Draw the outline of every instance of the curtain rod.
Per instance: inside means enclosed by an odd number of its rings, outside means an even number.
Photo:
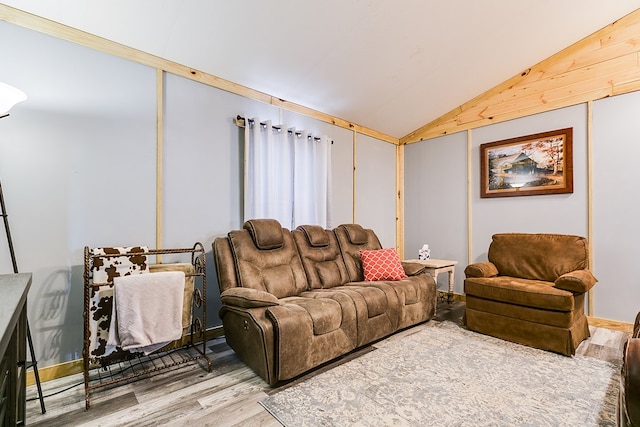
[[[253,125],[255,124],[253,119],[247,119],[239,115],[238,114],[234,120],[235,124],[239,127],[246,127],[246,124]],[[272,125],[272,129],[276,130],[281,131],[281,126]],[[315,141],[319,141],[322,139],[319,137],[312,137],[310,134],[308,137],[309,139],[313,138]],[[262,127],[266,127],[267,125],[264,121],[259,123]],[[302,136],[302,132],[296,132],[295,131],[295,135],[299,137]],[[294,133],[292,130],[286,131],[290,134]],[[331,144],[333,144],[333,140],[331,140]]]

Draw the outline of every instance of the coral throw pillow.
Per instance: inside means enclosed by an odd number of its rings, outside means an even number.
[[[390,280],[400,280],[408,277],[405,273],[398,255],[395,248],[389,248],[377,250],[359,250],[361,256],[365,281]]]

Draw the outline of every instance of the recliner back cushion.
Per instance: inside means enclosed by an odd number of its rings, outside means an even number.
[[[297,247],[306,273],[310,288],[315,289],[324,289],[331,288],[347,283],[349,279],[335,234],[330,230],[326,230],[322,227],[315,225],[304,225],[291,232]]]
[[[305,273],[289,230],[281,228],[282,238],[282,244],[278,247],[271,249],[260,249],[257,245],[248,229],[230,231],[228,236],[236,265],[239,286],[266,291],[280,298],[298,295],[307,289],[307,283]],[[270,238],[272,245],[274,241],[273,230],[270,230]]]
[[[503,233],[494,235],[488,251],[488,260],[496,265],[500,275],[548,281],[553,282],[563,274],[573,271],[587,268],[588,256],[587,238],[572,235],[550,234]]]
[[[338,241],[343,258],[349,277],[351,281],[363,281],[364,277],[361,258],[359,250],[377,250],[382,248],[379,240],[372,229],[364,229],[360,224],[344,224],[335,228],[334,232]]]
[[[281,248],[283,244],[283,232],[280,223],[274,219],[255,219],[246,221],[243,225],[243,229],[248,230],[253,240],[256,247],[264,250]]]

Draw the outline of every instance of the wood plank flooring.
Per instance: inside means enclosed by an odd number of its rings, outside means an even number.
[[[44,399],[48,413],[41,415],[38,399],[27,402],[27,425],[52,427],[57,426],[135,426],[177,425],[218,426],[281,426],[258,402],[267,396],[377,348],[403,336],[417,332],[435,322],[447,320],[462,324],[464,302],[455,301],[451,304],[439,303],[437,316],[430,322],[399,332],[384,340],[345,356],[302,377],[276,388],[271,388],[242,362],[235,355],[222,338],[211,341],[208,346],[214,363],[213,373],[208,373],[196,362],[131,383],[93,391],[91,410],[85,411],[82,375],[73,375],[44,383],[43,388],[45,396],[70,387],[70,389]],[[622,347],[629,336],[627,332],[591,327],[592,336],[579,346],[577,353],[618,364],[621,363]],[[36,390],[34,386],[28,388],[28,398],[36,399]]]

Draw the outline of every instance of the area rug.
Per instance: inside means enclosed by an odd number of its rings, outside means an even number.
[[[619,385],[618,368],[609,363],[584,356],[567,357],[523,346],[469,331],[450,322],[433,323],[419,332],[381,343],[382,347],[270,396],[260,403],[284,426],[482,426],[615,426],[617,394]]]

